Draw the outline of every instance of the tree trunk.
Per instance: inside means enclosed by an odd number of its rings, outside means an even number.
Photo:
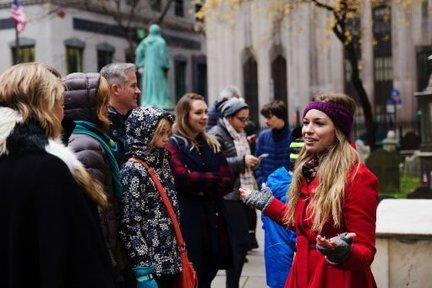
[[[351,80],[357,92],[362,105],[364,115],[365,125],[366,130],[367,134],[368,145],[370,146],[371,151],[375,150],[376,146],[375,128],[374,124],[372,111],[370,103],[365,89],[364,88],[363,83],[360,77],[360,73],[358,67],[358,60],[353,43],[352,42],[347,45],[343,46],[346,50],[348,55],[348,59],[351,65],[352,72],[351,75]]]

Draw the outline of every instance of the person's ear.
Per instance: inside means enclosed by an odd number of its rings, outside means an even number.
[[[114,94],[118,94],[121,90],[122,87],[120,87],[122,86],[116,83],[115,83],[111,85],[111,90],[113,93]]]

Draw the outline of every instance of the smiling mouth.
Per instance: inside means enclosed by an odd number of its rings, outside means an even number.
[[[311,138],[304,138],[304,142],[307,143],[312,143],[316,142],[316,140]]]

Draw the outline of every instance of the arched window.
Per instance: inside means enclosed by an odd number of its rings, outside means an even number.
[[[247,49],[244,54],[243,71],[243,78],[244,96],[245,100],[249,107],[250,113],[250,118],[256,125],[259,119],[258,104],[258,67],[257,62],[255,58],[250,51],[250,49]]]
[[[287,90],[287,66],[285,58],[280,54],[276,56],[271,65],[271,71],[273,86],[273,96],[274,100],[280,100],[287,103],[287,99],[288,95]]]

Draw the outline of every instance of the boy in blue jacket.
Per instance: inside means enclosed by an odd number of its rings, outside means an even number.
[[[289,273],[294,255],[296,242],[295,232],[279,225],[262,213],[262,219],[264,231],[265,241],[264,253],[265,259],[266,275],[267,285],[272,288],[283,288]],[[285,203],[287,202],[287,192],[292,180],[292,173],[284,167],[280,167],[268,176],[266,184],[273,192],[274,197]],[[292,168],[304,144],[301,133],[301,127],[296,127],[291,134],[292,141],[290,145],[291,152],[290,155],[291,166]]]
[[[265,242],[264,247],[264,251],[267,285],[272,288],[283,288],[290,270],[295,250],[296,239],[295,232],[279,225],[262,213],[262,219],[264,231],[264,236]],[[287,200],[286,193],[292,180],[291,172],[287,171],[285,167],[281,167],[268,176],[266,184],[273,192],[274,197],[284,202]]]

